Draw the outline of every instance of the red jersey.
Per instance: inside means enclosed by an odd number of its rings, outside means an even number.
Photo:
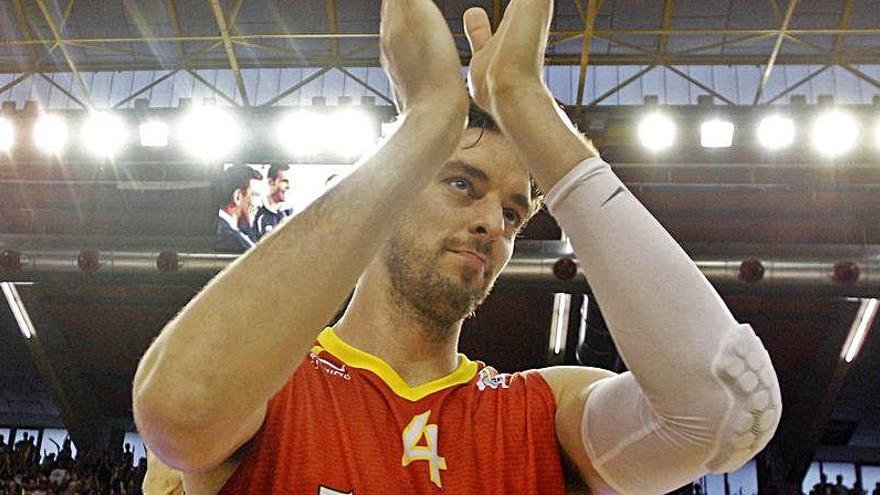
[[[459,354],[459,367],[450,375],[416,387],[409,387],[390,366],[376,357],[347,345],[329,328],[319,335],[317,344],[285,385],[269,403],[265,422],[252,440],[241,463],[220,494],[435,494],[565,494],[565,487],[555,426],[555,400],[549,385],[536,371],[501,375],[493,369]]]

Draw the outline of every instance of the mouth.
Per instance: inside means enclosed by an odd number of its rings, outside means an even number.
[[[483,255],[470,250],[458,251],[451,250],[451,252],[455,254],[459,257],[468,262],[479,266],[485,268],[488,264],[486,257]]]

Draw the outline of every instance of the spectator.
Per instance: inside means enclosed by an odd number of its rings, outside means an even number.
[[[872,492],[872,495],[880,495],[880,482],[876,482],[875,488]]]
[[[216,227],[215,250],[220,252],[243,253],[255,244],[249,236],[251,221],[255,212],[259,197],[259,188],[257,182],[262,180],[262,175],[252,168],[244,165],[235,165],[224,171],[221,177],[214,184],[215,203],[219,209]]]
[[[832,491],[832,495],[850,495],[850,490],[847,486],[843,484],[843,476],[839,474],[836,477],[836,483],[833,487]]]
[[[286,218],[292,215],[292,209],[283,209],[287,193],[290,187],[289,179],[287,175],[289,169],[289,165],[284,164],[280,165],[271,165],[268,171],[268,194],[263,203],[256,212],[253,230],[258,240],[270,232]]]

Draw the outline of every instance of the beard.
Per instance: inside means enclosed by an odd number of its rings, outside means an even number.
[[[459,272],[447,272],[442,269],[442,257],[453,254],[445,249],[434,251],[419,245],[415,237],[398,228],[392,234],[388,242],[384,261],[389,273],[392,289],[392,297],[403,306],[415,312],[416,316],[426,323],[425,327],[431,334],[427,336],[437,343],[449,337],[457,322],[471,316],[491,291],[494,283],[490,264],[483,271],[467,266]],[[480,283],[473,283],[478,278]]]

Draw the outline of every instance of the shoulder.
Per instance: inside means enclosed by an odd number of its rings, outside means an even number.
[[[561,405],[579,397],[585,398],[588,391],[594,384],[604,379],[616,376],[616,373],[604,369],[598,368],[575,366],[556,366],[530,371],[540,375],[551,389],[557,404]]]

